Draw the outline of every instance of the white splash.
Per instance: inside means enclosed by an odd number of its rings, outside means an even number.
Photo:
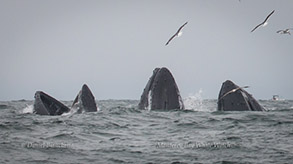
[[[70,108],[69,106],[70,110],[71,111],[63,113],[62,116],[66,116],[70,115],[70,116],[77,113],[81,113],[82,111],[80,105],[80,101],[79,101],[76,103],[71,107]]]
[[[205,111],[207,110],[203,109],[203,100],[202,95],[201,97],[203,91],[202,90],[201,88],[197,93],[193,94],[191,94],[187,97],[183,99],[186,111],[187,110],[201,111]]]
[[[68,112],[62,113],[61,116],[70,116],[74,114],[75,113],[71,110]]]
[[[33,113],[33,105],[28,105],[23,109],[22,113],[25,113],[23,114],[28,113]]]

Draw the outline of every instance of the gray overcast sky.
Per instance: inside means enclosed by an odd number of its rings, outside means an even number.
[[[150,0],[146,1],[128,0],[61,0],[0,0],[0,53],[1,57],[0,72],[1,81],[0,90],[0,100],[34,99],[34,94],[37,90],[41,90],[60,100],[73,100],[84,83],[88,85],[97,99],[139,99],[146,84],[151,75],[154,68],[165,66],[172,72],[183,98],[202,90],[203,99],[217,98],[222,84],[225,80],[230,79],[240,86],[247,85],[252,87],[246,90],[254,95],[255,99],[270,99],[274,93],[286,99],[293,99],[293,78],[292,74],[293,63],[293,36],[276,34],[277,30],[293,27],[293,0],[287,0],[223,0],[194,0],[190,1],[180,0]],[[184,27],[182,36],[173,40],[169,45],[165,46],[166,42],[177,30],[186,21],[190,22]],[[275,10],[267,26],[250,33],[255,26],[263,21],[272,10]]]

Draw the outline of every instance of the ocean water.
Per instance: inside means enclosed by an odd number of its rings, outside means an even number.
[[[293,159],[293,100],[274,101],[264,100],[258,101],[269,111],[263,112],[220,112],[216,111],[217,104],[216,100],[204,100],[191,96],[184,100],[187,110],[157,111],[137,110],[138,100],[105,100],[97,101],[100,111],[93,113],[85,113],[77,114],[73,112],[59,116],[40,116],[32,113],[33,101],[24,100],[0,102],[0,163],[92,163],[213,163],[217,164],[244,163],[267,163],[275,164],[292,163]],[[73,101],[63,101],[69,107]]]

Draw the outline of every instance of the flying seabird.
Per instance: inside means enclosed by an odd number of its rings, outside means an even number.
[[[270,16],[274,13],[275,10],[273,10],[266,18],[263,22],[256,26],[251,32],[255,31],[259,26],[266,26],[268,24],[268,20]]]
[[[287,28],[289,29],[282,30],[278,30],[277,33],[283,34],[287,34],[291,35],[290,30],[293,29],[293,28]]]
[[[224,94],[218,101],[219,101],[229,94],[230,94],[237,91],[237,90],[245,88],[249,88],[249,86],[245,86],[243,87],[239,87],[231,90]]]
[[[177,36],[178,37],[182,35],[182,30],[181,32],[182,28],[189,22],[187,22],[183,24],[178,30],[168,41],[165,45],[165,46],[169,44],[169,43],[173,38]]]

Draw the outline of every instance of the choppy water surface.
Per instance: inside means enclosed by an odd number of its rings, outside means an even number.
[[[291,163],[293,159],[293,101],[288,100],[282,101],[258,101],[269,111],[265,112],[216,112],[216,100],[199,100],[185,99],[185,106],[190,110],[154,111],[137,110],[138,100],[109,100],[97,101],[100,110],[98,112],[77,114],[71,113],[60,116],[40,116],[31,113],[33,101],[10,101],[0,102],[0,156],[0,163],[275,163]],[[63,102],[69,106],[73,101]]]

